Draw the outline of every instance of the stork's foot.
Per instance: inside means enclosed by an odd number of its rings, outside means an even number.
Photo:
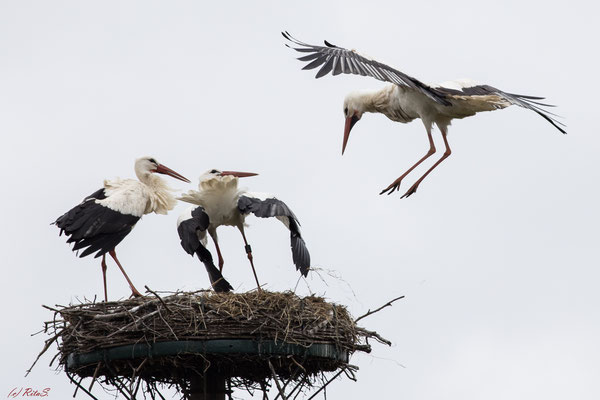
[[[409,190],[402,196],[401,195],[401,199],[404,198],[406,198],[410,196],[415,193],[416,193],[418,187],[420,182],[416,182],[418,183],[413,184]]]
[[[392,194],[395,191],[399,191],[400,185],[403,177],[397,179],[385,189],[380,192],[380,196],[381,195],[387,192],[388,195]]]

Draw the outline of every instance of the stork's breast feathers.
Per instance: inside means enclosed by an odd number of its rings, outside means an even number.
[[[177,203],[176,199],[170,192],[165,190],[166,191],[154,191],[149,194],[149,200],[145,212],[147,213],[154,212],[158,214],[166,215],[169,211],[173,209]]]
[[[101,200],[95,200],[100,204],[111,209],[122,213],[139,217],[152,212],[159,214],[167,214],[169,210],[173,209],[176,204],[176,200],[172,193],[172,189],[165,185],[161,185],[149,186],[136,180],[128,179],[118,179],[104,182],[106,198]]]

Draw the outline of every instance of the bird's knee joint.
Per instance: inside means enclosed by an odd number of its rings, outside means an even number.
[[[245,246],[245,250],[249,257],[251,257],[251,254],[252,250],[250,245],[249,244]]]

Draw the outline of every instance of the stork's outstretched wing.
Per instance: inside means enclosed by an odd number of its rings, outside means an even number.
[[[200,241],[200,235],[205,232],[209,225],[209,217],[201,206],[196,207],[191,207],[187,210],[179,217],[177,225],[177,230],[181,241],[181,245],[186,252],[192,256],[195,254],[205,266],[212,286],[216,292],[228,292],[234,288],[226,281],[219,270],[214,264],[211,254]]]
[[[446,95],[448,100],[455,99],[467,99],[471,98],[475,99],[481,96],[497,96],[497,102],[501,103],[502,101],[534,111],[549,122],[561,132],[566,135],[565,125],[556,119],[556,115],[543,108],[546,107],[555,107],[552,105],[539,102],[545,98],[539,97],[509,93],[500,90],[488,85],[478,85],[480,84],[465,85],[459,88],[457,87],[452,88],[446,87],[443,85],[435,87],[436,90]]]
[[[289,207],[283,202],[273,197],[266,198],[258,194],[245,193],[238,199],[238,209],[243,214],[253,213],[255,216],[263,218],[271,217],[275,217],[281,221],[290,230],[292,255],[296,269],[300,271],[303,276],[307,276],[310,266],[310,255],[303,239],[300,234],[299,223],[296,217]]]
[[[436,102],[443,105],[449,106],[451,103],[446,100],[444,95],[436,90],[414,78],[384,64],[361,55],[354,50],[350,50],[337,46],[324,40],[325,46],[317,46],[308,44],[300,41],[291,36],[288,32],[281,32],[284,37],[298,47],[287,46],[307,55],[298,58],[300,61],[309,62],[303,69],[308,70],[321,67],[315,77],[319,78],[326,75],[331,71],[333,76],[343,73],[356,75],[369,76],[379,80],[384,81],[411,88],[421,92]]]

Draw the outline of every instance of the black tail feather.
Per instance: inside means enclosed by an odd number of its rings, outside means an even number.
[[[207,272],[212,286],[216,293],[217,292],[222,293],[231,291],[233,288],[229,283],[222,275],[218,268],[215,266],[210,253],[204,246],[200,246],[196,251],[196,255],[205,266]]]

